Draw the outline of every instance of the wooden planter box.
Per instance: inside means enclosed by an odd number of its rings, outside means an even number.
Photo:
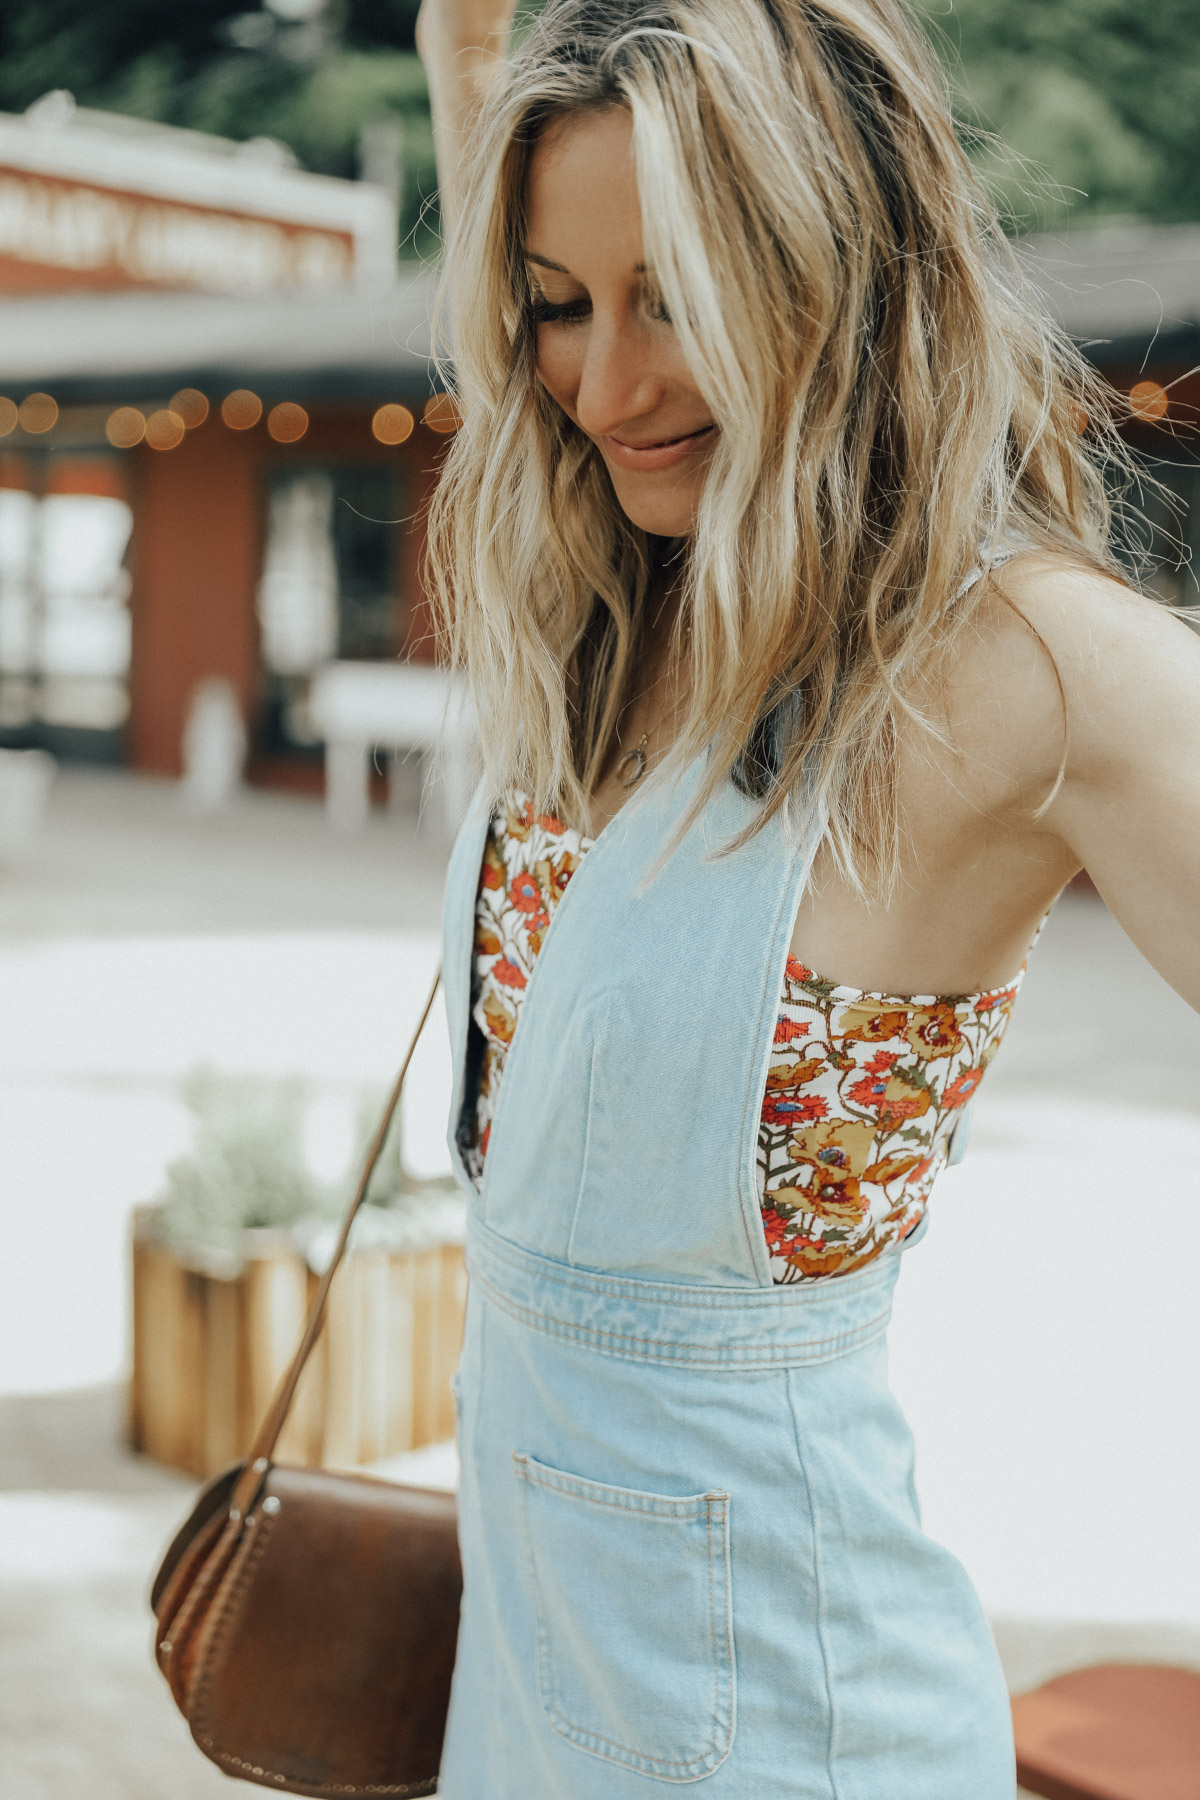
[[[128,1415],[131,1446],[166,1464],[206,1478],[244,1457],[279,1379],[295,1349],[317,1278],[285,1233],[246,1232],[242,1267],[234,1274],[219,1274],[189,1265],[151,1234],[149,1208],[135,1215],[133,1246],[133,1367]],[[310,1358],[279,1446],[280,1460],[331,1467],[358,1466],[453,1436],[455,1421],[451,1381],[461,1345],[467,1279],[460,1245],[448,1244],[411,1253],[371,1249],[350,1251],[332,1286],[325,1328]]]

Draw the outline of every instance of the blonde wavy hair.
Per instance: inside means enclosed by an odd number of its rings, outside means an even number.
[[[599,452],[538,383],[530,286],[523,254],[526,171],[540,132],[563,115],[620,105],[630,112],[647,256],[695,379],[720,429],[684,564],[672,653],[687,664],[678,734],[660,779],[707,755],[685,826],[730,775],[759,803],[751,833],[782,810],[795,831],[816,830],[854,885],[887,896],[899,875],[901,847],[894,749],[902,712],[930,723],[912,695],[980,605],[985,582],[953,602],[969,571],[1007,537],[1111,569],[1103,459],[1120,453],[1098,380],[1045,314],[956,140],[945,80],[923,31],[902,0],[551,0],[489,94],[465,158],[462,215],[446,261],[455,384],[463,416],[431,506],[428,569],[447,657],[469,673],[489,780],[497,795],[514,785],[582,827],[622,710],[638,687],[648,593],[663,550],[620,511]]]

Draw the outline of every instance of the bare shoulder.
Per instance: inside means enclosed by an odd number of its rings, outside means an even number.
[[[1061,682],[1061,704],[1065,708],[1067,775],[1074,780],[1092,778],[1156,745],[1165,748],[1179,718],[1200,715],[1200,636],[1175,614],[1108,575],[1048,557],[1022,558],[998,574],[996,598],[1009,610],[1012,629],[1035,639],[1043,660],[1052,660],[1055,685]]]
[[[965,628],[957,635],[944,677],[944,704],[949,736],[962,763],[978,769],[994,803],[1036,808],[1047,797],[1063,767],[1069,780],[1096,778],[1115,761],[1146,750],[1146,737],[1167,730],[1182,705],[1200,714],[1200,637],[1181,620],[1116,579],[1063,558],[1041,553],[1021,556],[991,577]]]
[[[1125,655],[1153,660],[1178,648],[1190,634],[1187,625],[1159,603],[1146,597],[1113,576],[1052,555],[1032,554],[1020,557],[997,572],[990,584],[993,600],[1005,608],[1014,628],[1033,629],[1064,670],[1080,680],[1105,682],[1114,674],[1113,659]]]

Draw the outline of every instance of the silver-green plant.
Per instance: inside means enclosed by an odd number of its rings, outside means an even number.
[[[340,1198],[316,1179],[306,1164],[303,1149],[303,1121],[308,1092],[303,1081],[232,1077],[204,1067],[187,1076],[182,1093],[194,1120],[193,1149],[170,1165],[154,1222],[157,1234],[183,1255],[208,1261],[215,1258],[240,1260],[242,1232],[257,1228],[286,1229],[303,1218],[330,1216]]]
[[[193,1119],[193,1148],[168,1167],[161,1197],[146,1222],[154,1234],[186,1261],[214,1270],[236,1271],[246,1251],[245,1232],[265,1229],[288,1233],[297,1249],[323,1267],[336,1234],[336,1221],[347,1202],[381,1117],[387,1089],[364,1089],[357,1105],[354,1152],[349,1170],[335,1183],[322,1182],[308,1167],[304,1152],[304,1121],[312,1090],[304,1081],[229,1076],[205,1067],[186,1077],[182,1092]],[[368,1210],[358,1220],[354,1242],[363,1246],[418,1249],[434,1242],[459,1242],[464,1225],[453,1179],[415,1181],[403,1167],[399,1119],[395,1119],[367,1192]]]

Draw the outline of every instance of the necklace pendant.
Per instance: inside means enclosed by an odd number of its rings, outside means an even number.
[[[644,737],[639,744],[623,754],[619,759],[614,771],[622,787],[628,789],[633,787],[642,777],[647,767],[646,740]]]

